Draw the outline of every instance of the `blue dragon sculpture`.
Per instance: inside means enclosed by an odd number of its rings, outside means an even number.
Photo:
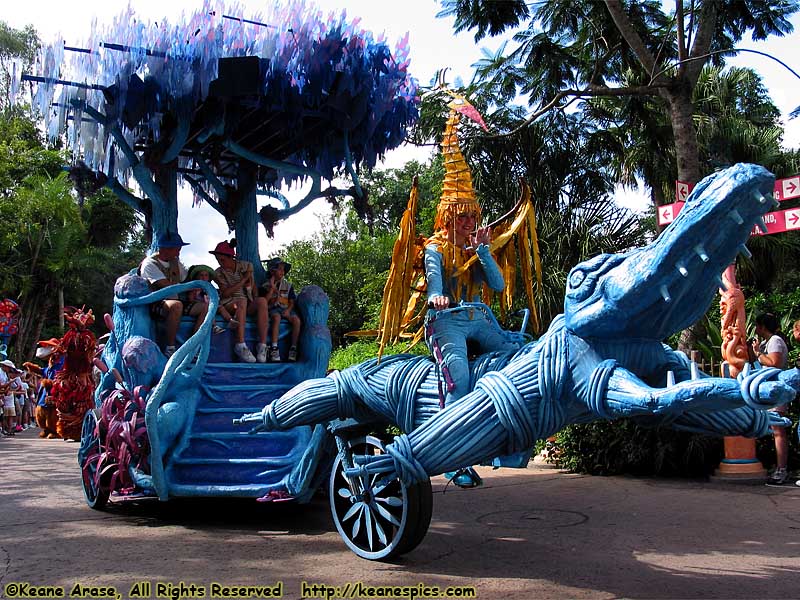
[[[471,365],[471,393],[440,410],[436,369],[428,357],[399,355],[371,361],[300,384],[258,413],[245,416],[240,422],[257,423],[255,430],[277,430],[346,418],[367,421],[379,418],[397,424],[405,433],[396,437],[381,456],[360,457],[351,474],[384,474],[412,485],[439,473],[524,451],[569,424],[629,416],[649,424],[720,435],[765,436],[772,424],[788,424],[785,419],[765,409],[790,401],[800,389],[799,370],[753,369],[734,379],[711,377],[701,372],[684,355],[669,348],[660,341],[695,322],[704,314],[722,283],[720,275],[744,247],[754,225],[763,226],[762,216],[772,208],[774,176],[760,166],[739,164],[700,181],[677,219],[650,245],[623,253],[599,255],[575,266],[568,275],[564,314],[557,317],[542,337],[513,353],[480,355]]]

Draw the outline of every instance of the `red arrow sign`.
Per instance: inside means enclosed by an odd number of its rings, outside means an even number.
[[[767,230],[766,234],[757,226],[751,231],[751,235],[768,235],[787,231],[800,229],[800,208],[782,210],[768,213],[763,217]]]
[[[688,198],[689,195],[695,186],[695,184],[678,180],[676,180],[676,202],[685,202]]]
[[[795,175],[788,178],[780,179],[776,180],[773,193],[774,196],[777,200],[782,201],[800,197],[800,175]]]
[[[658,217],[658,225],[663,226],[669,224],[675,219],[686,202],[677,202],[675,203],[669,204],[658,207],[657,213]]]

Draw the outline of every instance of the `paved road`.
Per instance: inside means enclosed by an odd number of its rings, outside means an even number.
[[[474,586],[478,598],[800,598],[800,489],[686,481],[569,475],[541,465],[522,471],[481,469],[486,485],[477,490],[444,489],[442,477],[434,478],[434,519],[425,541],[412,553],[391,564],[367,562],[349,553],[334,530],[324,497],[304,506],[259,504],[252,501],[201,500],[115,504],[106,512],[91,511],[83,502],[75,456],[78,444],[38,439],[34,430],[0,440],[0,594],[10,596],[8,585],[17,582],[64,587],[67,598],[75,582],[91,586],[115,586],[123,598],[138,581],[151,582],[149,597],[157,598],[155,583],[194,583],[211,598],[211,582],[233,585],[273,585],[280,580],[284,598],[301,598],[301,581],[340,587],[360,581],[368,585],[417,586]]]

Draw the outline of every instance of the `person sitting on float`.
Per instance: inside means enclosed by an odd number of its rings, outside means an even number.
[[[154,291],[183,282],[187,277],[187,270],[179,258],[182,247],[189,244],[184,242],[178,233],[167,231],[158,238],[157,245],[158,249],[156,253],[146,257],[142,262],[139,269],[139,275],[148,281],[150,288]],[[184,306],[177,294],[151,305],[151,314],[156,318],[164,318],[166,342],[164,352],[168,358],[176,351],[176,337],[181,318],[184,312]],[[192,332],[196,332],[201,325],[207,313],[208,305],[204,303],[196,303],[191,308],[188,315],[196,318]]]
[[[274,257],[268,261],[267,267],[269,272],[269,277],[262,287],[262,291],[267,300],[269,308],[269,317],[271,325],[271,337],[270,360],[274,362],[280,362],[281,358],[278,346],[279,330],[281,320],[287,320],[291,327],[291,342],[287,357],[288,361],[293,362],[297,361],[297,348],[301,327],[301,320],[294,310],[296,296],[293,286],[284,276],[291,270],[291,264],[278,257]]]
[[[184,301],[184,314],[190,314],[195,303],[202,302],[209,305],[210,300],[205,291],[199,288],[195,288],[186,292]],[[198,264],[189,268],[187,281],[203,281],[210,282],[214,281],[214,269],[209,266],[202,264]],[[218,307],[217,312],[227,324],[229,329],[233,329],[238,326],[238,322],[232,318],[231,314],[221,303]],[[220,334],[225,330],[214,323],[211,331],[215,334]]]
[[[255,284],[253,276],[253,265],[249,262],[237,259],[235,251],[235,240],[220,242],[210,253],[215,256],[220,266],[214,273],[214,279],[220,288],[220,304],[232,313],[237,325],[234,352],[241,361],[251,363],[266,363],[268,354],[267,341],[267,299],[263,297],[254,297]],[[246,316],[256,314],[258,342],[255,357],[245,343],[245,332]]]
[[[435,222],[435,234],[425,242],[424,259],[429,309],[425,324],[426,343],[439,364],[447,391],[446,402],[450,403],[470,392],[470,375],[467,344],[472,342],[480,353],[494,351],[512,351],[518,349],[518,344],[510,340],[482,310],[458,305],[463,302],[479,302],[483,283],[496,292],[504,289],[504,278],[489,249],[491,238],[491,227],[480,227],[481,210],[471,191],[447,195],[447,189],[439,204]],[[445,474],[461,487],[476,487],[482,482],[473,468],[469,467],[458,472]],[[461,268],[474,254],[478,260],[465,270]]]

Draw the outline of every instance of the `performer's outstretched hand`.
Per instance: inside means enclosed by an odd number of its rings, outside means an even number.
[[[471,237],[471,244],[473,248],[477,248],[480,244],[484,244],[488,245],[491,240],[491,227],[482,227],[477,229],[476,233]]]

